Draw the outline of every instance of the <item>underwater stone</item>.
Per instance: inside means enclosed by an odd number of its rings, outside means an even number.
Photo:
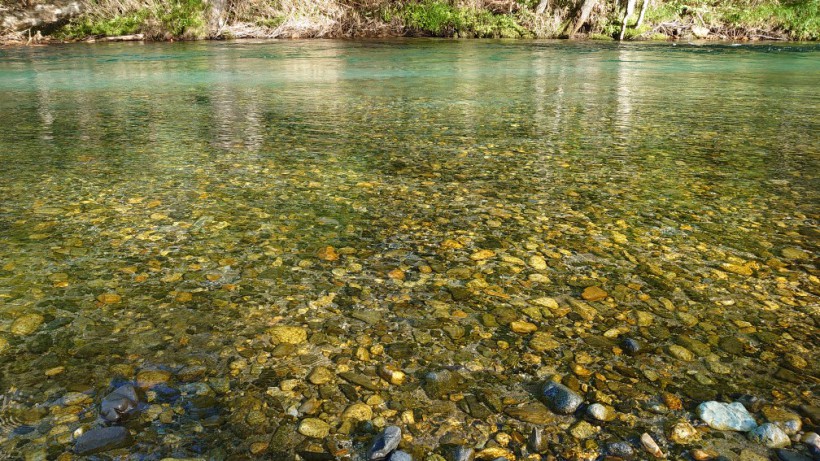
[[[713,401],[709,401],[701,403],[697,408],[697,415],[712,428],[719,430],[729,430],[747,432],[757,427],[756,422],[741,403],[737,402],[729,404]]]
[[[561,414],[570,414],[574,412],[583,401],[582,397],[567,387],[561,384],[553,382],[549,382],[544,385],[541,393],[542,399],[553,412]]]
[[[775,424],[771,423],[765,423],[752,430],[748,435],[749,439],[760,444],[764,445],[769,448],[783,448],[790,445],[790,440],[787,434]]]
[[[85,433],[77,439],[75,446],[75,453],[82,456],[89,455],[127,446],[131,444],[131,435],[127,428],[117,426],[92,429]]]
[[[398,447],[401,440],[401,429],[396,426],[387,426],[377,437],[368,452],[368,460],[375,461],[386,459],[389,454]]]
[[[135,387],[129,383],[116,389],[104,398],[101,403],[101,416],[106,420],[110,422],[116,422],[125,417],[130,412],[136,408],[138,403],[138,398]]]

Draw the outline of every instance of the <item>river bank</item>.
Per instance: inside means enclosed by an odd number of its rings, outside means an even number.
[[[700,0],[691,2],[639,0],[614,1],[604,0],[513,1],[507,0],[453,2],[442,0],[403,2],[376,0],[360,3],[343,0],[307,1],[303,0],[228,2],[224,0],[201,1],[120,0],[82,1],[54,0],[1,0],[0,5],[0,43],[36,43],[99,40],[187,40],[251,38],[363,38],[386,37],[527,38],[584,38],[600,40],[816,40],[820,35],[817,0],[775,1],[736,0],[723,2]]]

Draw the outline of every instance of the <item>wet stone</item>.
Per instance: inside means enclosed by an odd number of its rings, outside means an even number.
[[[802,421],[799,415],[787,410],[780,408],[771,406],[767,406],[762,409],[762,413],[764,417],[768,422],[775,423],[784,430],[785,433],[791,435],[798,433],[802,428]]]
[[[616,415],[614,408],[606,406],[602,404],[598,403],[593,404],[588,406],[586,410],[587,415],[591,418],[598,421],[606,422],[614,420]]]
[[[110,422],[117,422],[124,418],[131,412],[137,408],[138,402],[138,397],[135,389],[133,385],[127,384],[119,387],[102,399],[100,413],[103,418]]]
[[[640,343],[636,340],[631,338],[625,338],[621,343],[621,347],[627,354],[631,355],[635,355],[639,353],[641,349]]]
[[[775,424],[771,423],[766,423],[759,426],[748,433],[748,436],[750,440],[763,445],[769,448],[783,448],[790,445],[790,440],[787,434]]]
[[[38,314],[26,314],[20,317],[19,317],[11,324],[10,331],[14,334],[20,336],[26,336],[31,334],[36,331],[45,320],[43,316]]]
[[[436,399],[457,391],[459,388],[459,380],[456,374],[446,369],[429,372],[424,376],[424,381],[423,386],[424,390],[430,398]]]
[[[391,452],[395,450],[401,441],[401,429],[396,426],[387,426],[376,438],[368,451],[367,458],[372,461],[377,461],[387,459]]]
[[[541,393],[541,398],[553,412],[561,414],[570,414],[574,412],[583,401],[582,397],[567,387],[562,384],[552,382],[548,382],[543,387]]]
[[[794,451],[780,448],[775,451],[777,458],[781,461],[813,461],[810,457],[806,456],[801,453]]]
[[[132,441],[130,433],[127,428],[116,426],[92,429],[80,436],[76,441],[74,450],[76,454],[83,456],[99,453],[119,448],[123,448],[131,445]]]
[[[396,451],[390,456],[389,461],[413,461],[413,459],[411,455],[403,451],[398,450],[400,451]]]
[[[282,343],[296,345],[304,343],[307,339],[307,331],[304,327],[279,325],[271,328],[268,331],[274,343]]]
[[[330,430],[330,426],[325,422],[317,418],[306,418],[301,421],[298,428],[299,433],[305,436],[313,438],[321,439],[327,436]]]
[[[627,460],[632,460],[635,456],[635,451],[633,447],[627,442],[622,441],[618,442],[610,443],[607,447],[606,452],[610,455],[619,458]]]
[[[701,404],[697,407],[697,415],[712,428],[719,430],[728,430],[744,432],[748,432],[757,427],[755,420],[741,403],[737,402],[729,404],[713,401],[709,401]]]
[[[448,461],[473,461],[475,458],[475,452],[473,448],[462,446],[456,446],[451,449],[446,451]]]

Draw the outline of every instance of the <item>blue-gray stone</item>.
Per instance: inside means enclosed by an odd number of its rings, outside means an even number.
[[[787,434],[778,426],[772,423],[766,423],[759,426],[748,433],[748,438],[754,442],[762,444],[769,448],[783,448],[790,445],[790,440]]]
[[[89,455],[106,451],[118,448],[123,448],[129,446],[132,441],[130,433],[127,428],[117,426],[92,429],[80,436],[76,441],[74,450],[77,455]]]
[[[711,428],[719,430],[728,430],[746,432],[750,431],[758,426],[755,420],[741,403],[737,402],[729,404],[713,401],[708,401],[701,404],[697,407],[698,417],[708,424]]]
[[[462,446],[457,446],[452,452],[452,456],[448,458],[451,461],[473,461],[475,458],[475,452],[473,448]]]
[[[102,399],[101,405],[101,416],[106,420],[110,422],[116,422],[122,419],[132,411],[136,409],[138,404],[138,397],[134,385],[127,384],[119,387]]]
[[[561,414],[573,414],[583,401],[583,398],[572,390],[561,384],[553,382],[549,382],[544,385],[541,394],[542,398],[547,405],[553,412]]]
[[[810,458],[800,453],[784,449],[777,449],[776,452],[778,458],[782,461],[812,461]]]
[[[403,451],[396,451],[390,456],[389,461],[412,461],[412,456],[409,454]]]
[[[388,426],[379,434],[368,452],[368,459],[372,461],[377,461],[387,459],[388,455],[397,448],[401,440],[401,429],[396,426]]]
[[[631,445],[626,442],[622,441],[612,443],[607,446],[607,453],[610,455],[627,460],[633,459],[635,455],[635,451]]]

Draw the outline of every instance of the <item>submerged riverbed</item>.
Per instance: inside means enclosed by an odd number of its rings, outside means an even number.
[[[209,459],[363,459],[376,434],[390,424],[402,428],[401,448],[416,460],[469,459],[471,448],[481,459],[595,459],[602,455],[647,457],[638,438],[647,432],[672,459],[691,459],[702,452],[746,461],[775,453],[739,432],[711,430],[694,413],[703,401],[742,402],[759,423],[798,421],[802,427],[791,432],[793,453],[809,453],[800,441],[818,422],[820,287],[817,252],[820,197],[820,48],[816,45],[620,45],[589,43],[410,41],[325,41],[84,45],[0,49],[0,391],[0,451],[13,459],[69,458],[76,437],[100,425],[101,400],[119,385],[136,384],[138,408],[120,422],[131,436],[103,455],[143,459],[198,457]],[[559,414],[539,389],[548,380],[560,381],[585,401],[572,415]]]

